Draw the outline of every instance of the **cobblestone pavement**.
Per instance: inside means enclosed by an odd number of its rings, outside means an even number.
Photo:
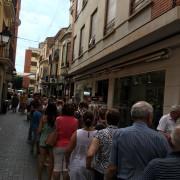
[[[27,135],[29,124],[26,120],[26,116],[19,113],[14,114],[14,113],[9,112],[5,115],[0,115],[0,180],[37,180],[37,158],[33,156],[30,152],[30,145],[26,143],[27,139]]]

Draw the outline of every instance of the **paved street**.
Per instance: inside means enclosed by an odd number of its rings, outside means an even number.
[[[0,115],[0,180],[36,180],[37,174],[37,167],[36,158],[31,155],[30,150],[30,146],[26,143],[27,137],[28,128],[29,124],[26,120],[25,122],[26,116],[19,114],[20,113],[14,114],[10,112],[8,114],[4,115]]]

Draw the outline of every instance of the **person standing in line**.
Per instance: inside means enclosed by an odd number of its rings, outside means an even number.
[[[42,118],[42,113],[41,113],[39,108],[41,108],[37,105],[35,105],[34,108],[34,110],[32,118],[32,147],[31,152],[37,154],[39,153],[39,137],[38,130],[40,122],[41,116]]]
[[[170,146],[169,146],[168,142],[164,136],[158,132],[149,128],[152,124],[153,111],[153,107],[148,103],[144,101],[141,101],[134,104],[131,109],[131,117],[134,122],[132,126],[124,128],[119,129],[114,133],[110,159],[110,164],[108,168],[108,180],[111,180],[115,173],[118,180],[134,179],[138,179],[143,173],[144,169],[151,160],[157,158],[161,158],[165,157],[170,150]]]
[[[42,180],[42,173],[44,165],[47,159],[48,159],[48,180],[51,180],[53,171],[54,160],[53,153],[53,147],[50,146],[46,144],[47,136],[55,130],[55,122],[57,115],[57,109],[55,104],[53,104],[49,103],[46,109],[45,114],[41,119],[39,127],[40,140],[39,141],[40,151],[38,167],[38,180]]]
[[[180,105],[173,105],[170,110],[170,113],[162,116],[159,122],[159,124],[157,128],[157,130],[161,132],[165,135],[169,142],[170,138],[170,135],[173,129],[175,128],[177,120],[180,118]]]
[[[15,93],[13,97],[12,96],[12,100],[11,104],[12,102],[12,107],[11,107],[13,112],[16,113],[17,107],[19,103],[19,99],[16,93]]]
[[[158,158],[151,161],[148,165],[144,171],[142,178],[142,180],[162,180],[166,179],[171,180],[179,180],[180,178],[180,125],[177,125],[172,131],[171,135],[171,139],[173,147],[173,152],[169,154],[168,155],[167,157],[163,158]]]
[[[77,130],[78,126],[78,121],[74,116],[74,108],[73,104],[64,104],[63,108],[62,109],[62,115],[57,117],[55,125],[56,129],[58,135],[56,144],[55,145],[53,150],[54,158],[54,165],[53,176],[53,180],[59,180],[61,174],[63,177],[64,180],[67,173],[67,170],[65,160],[65,151],[68,146],[69,145],[72,134]]]
[[[97,131],[94,129],[93,124],[94,117],[92,112],[90,111],[86,111],[83,115],[83,120],[84,128],[80,129],[79,129],[72,135],[70,143],[66,151],[66,157],[67,165],[69,169],[69,172],[70,180],[93,180],[93,176],[92,172],[86,169],[86,156],[89,144],[96,133]]]
[[[111,109],[113,110],[108,110],[106,114],[106,120],[108,125],[106,129],[103,129],[97,132],[91,143],[87,153],[87,159],[86,165],[87,169],[94,169],[94,180],[104,180],[104,179],[106,176],[106,171],[108,167],[109,163],[110,154],[112,142],[112,139],[113,135],[118,128],[117,126],[120,119],[120,114],[117,110]],[[94,161],[93,163],[93,159],[94,157]]]

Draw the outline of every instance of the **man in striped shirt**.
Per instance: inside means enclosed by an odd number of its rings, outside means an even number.
[[[110,164],[108,171],[108,180],[110,180],[114,173],[117,172],[117,179],[121,180],[132,179],[138,179],[142,174],[144,169],[151,160],[157,158],[161,157],[165,157],[170,149],[169,145],[166,139],[162,134],[155,131],[149,128],[152,124],[153,110],[152,106],[148,103],[144,101],[140,101],[133,105],[131,109],[131,117],[134,122],[132,126],[125,128],[120,129],[116,131],[113,137],[113,141],[111,153]]]
[[[143,180],[180,180],[180,125],[179,125],[172,131],[171,138],[172,142],[174,151],[165,158],[163,159],[155,159],[150,162],[146,168],[143,175]]]

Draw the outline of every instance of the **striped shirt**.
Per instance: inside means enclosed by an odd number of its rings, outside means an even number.
[[[144,172],[142,180],[180,180],[180,152],[175,152],[173,153],[172,153],[165,158],[163,159],[155,159],[150,162],[146,168]]]
[[[152,159],[165,157],[170,149],[170,148],[167,141],[163,135],[151,129],[143,122],[138,121],[134,123],[131,127],[123,128],[116,131],[113,137],[113,141],[110,161],[111,159],[111,164],[116,166],[118,171],[117,177],[120,179],[138,179],[142,174],[144,169],[147,165]]]

